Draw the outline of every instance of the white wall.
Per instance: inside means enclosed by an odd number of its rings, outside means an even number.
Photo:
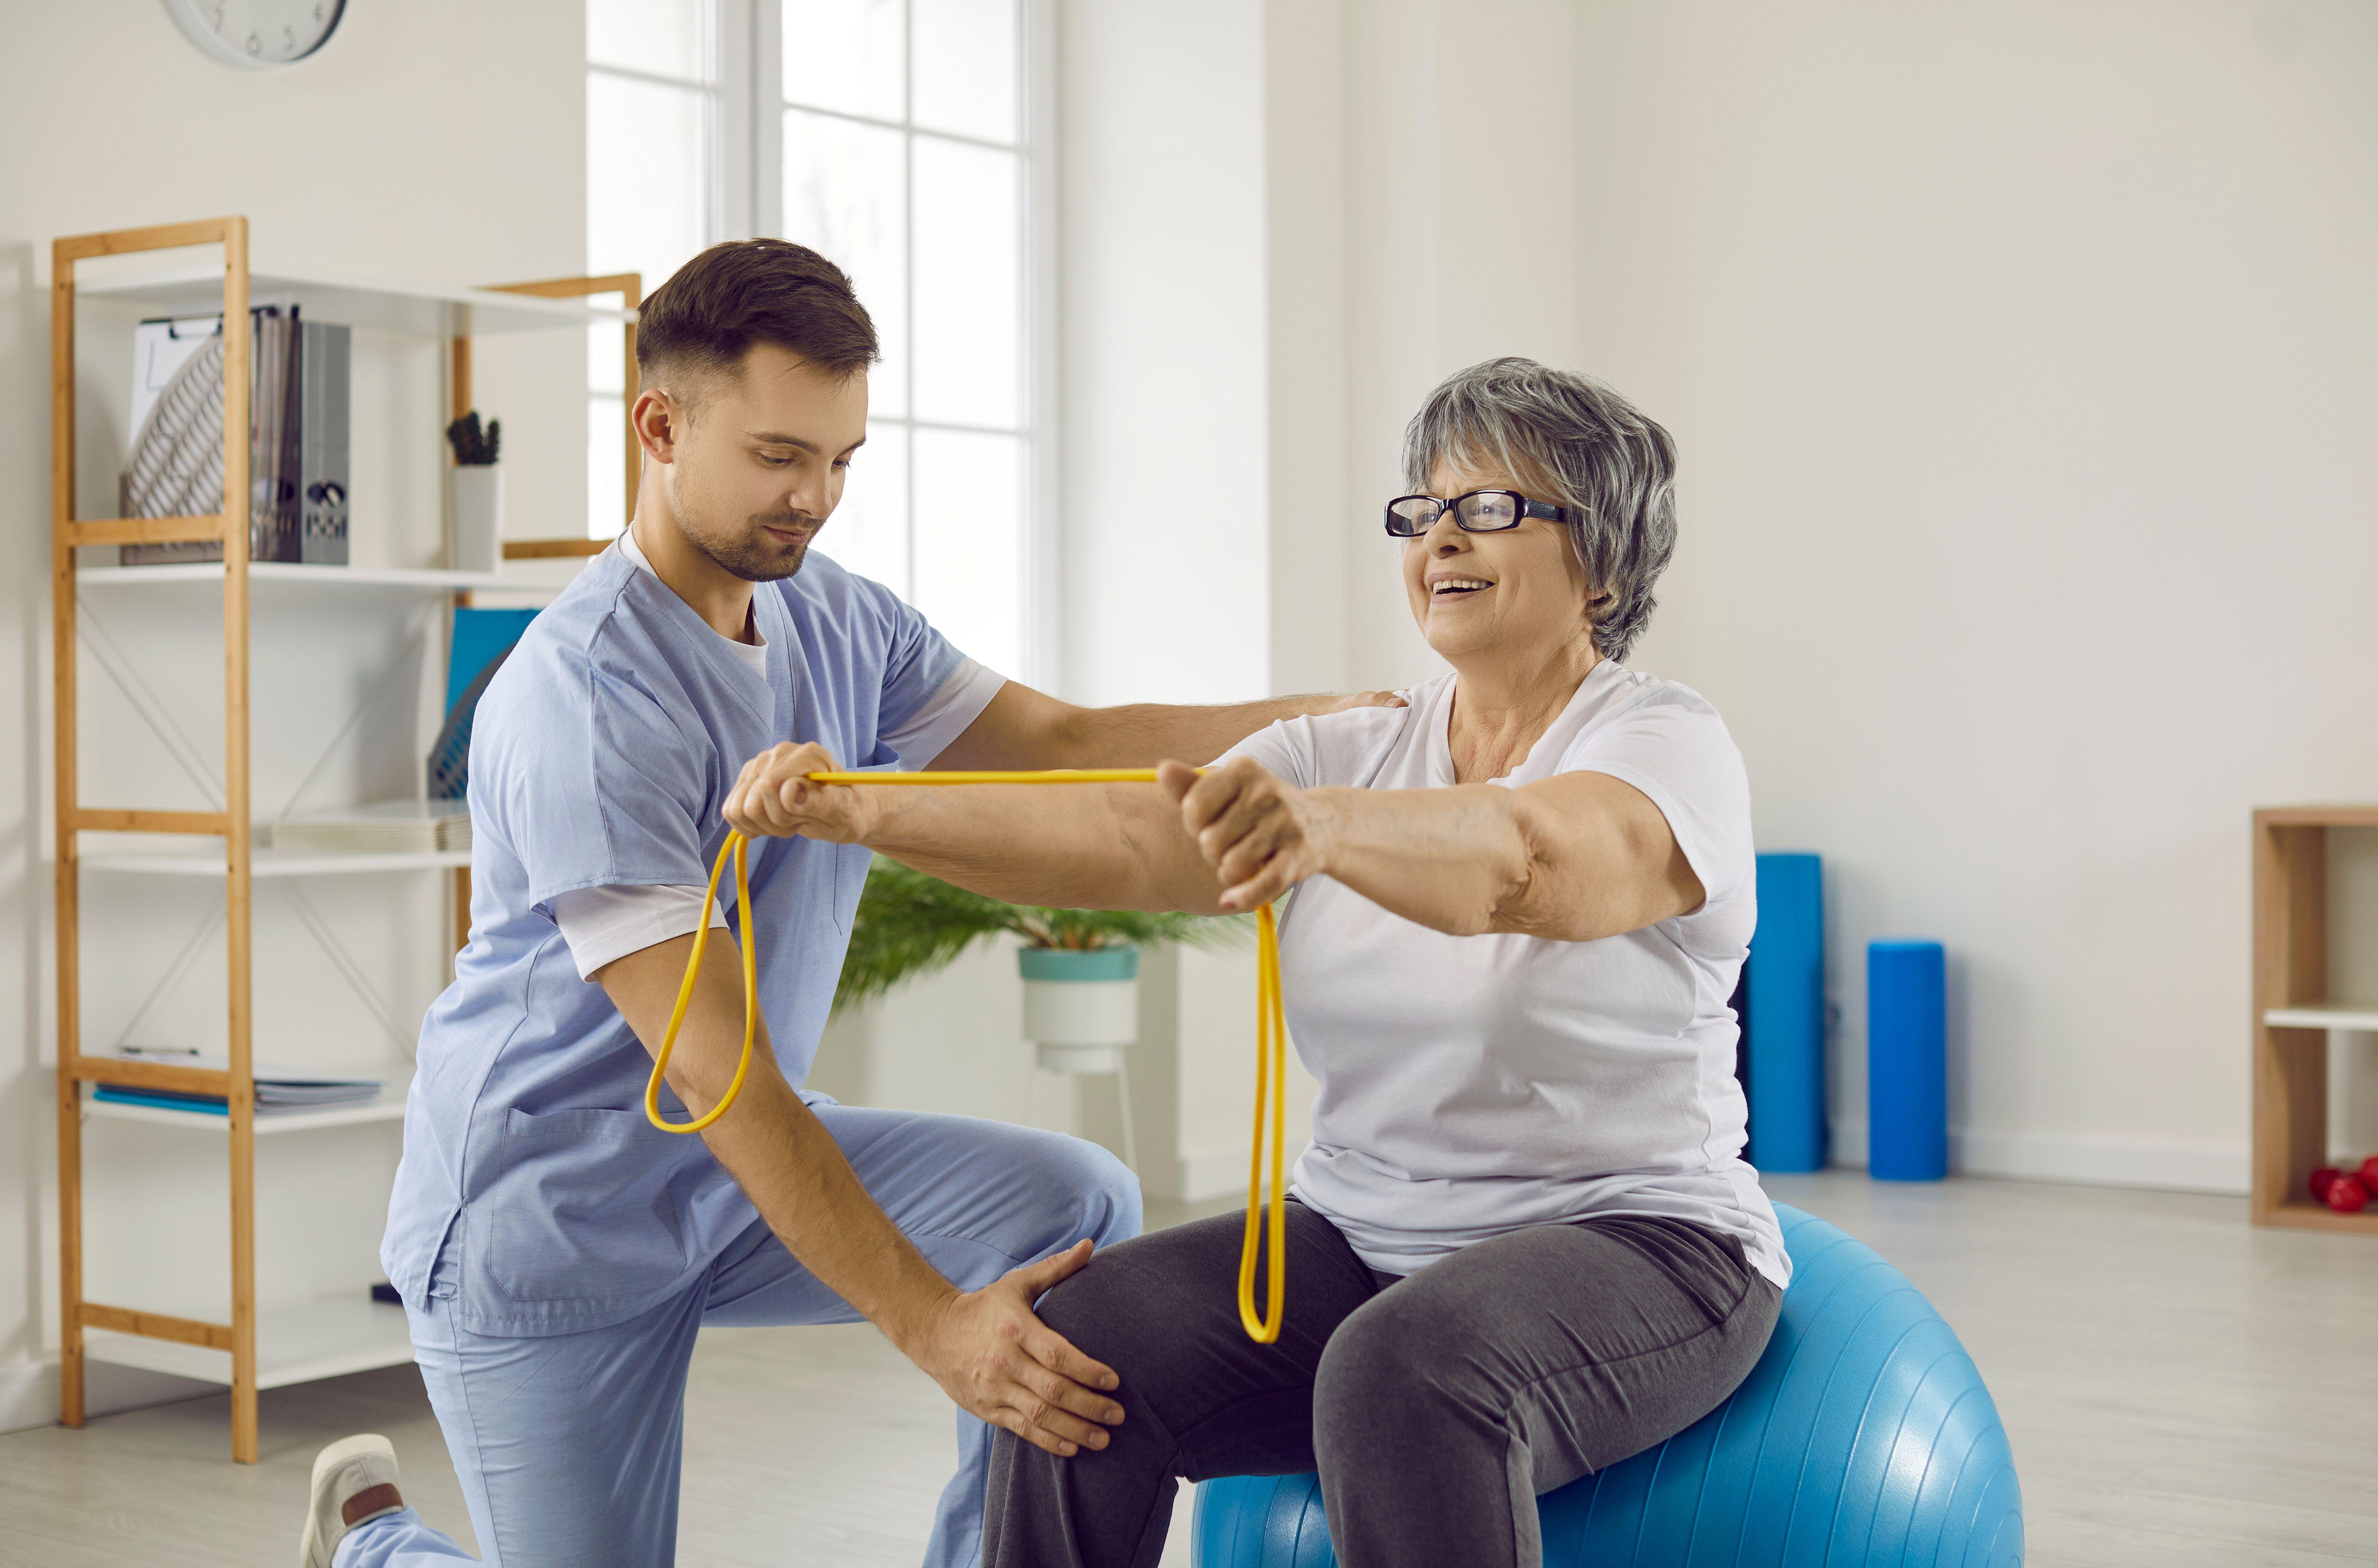
[[[1446,668],[1418,637],[1378,516],[1386,499],[1401,492],[1400,434],[1427,391],[1451,371],[1497,354],[1523,354],[1553,364],[1577,363],[1581,306],[1573,260],[1579,229],[1575,83],[1560,65],[1575,51],[1576,6],[1559,0],[1385,0],[1343,7],[1346,117],[1346,519],[1353,539],[1348,554],[1349,681],[1358,686],[1400,685],[1435,676]]]
[[[1279,473],[1271,377],[1280,318],[1269,297],[1273,246],[1267,232],[1266,7],[1255,0],[1124,6],[1083,0],[1059,11],[1063,346],[1062,694],[1083,702],[1246,700],[1276,690],[1273,640],[1278,607],[1302,592],[1275,569],[1274,487]],[[1150,966],[1134,1084],[1151,1111],[1138,1121],[1144,1179],[1152,1192],[1205,1196],[1242,1186],[1252,1100],[1254,961],[1244,952],[1164,954]],[[1312,1086],[1300,1073],[1290,1100],[1300,1140]],[[1326,651],[1305,669],[1331,673]]]
[[[356,6],[320,58],[280,74],[216,67],[186,42],[155,0],[96,0],[84,6],[19,8],[0,62],[0,140],[25,152],[0,164],[0,511],[9,541],[0,598],[0,732],[14,737],[0,790],[0,1427],[54,1418],[55,1323],[47,689],[49,241],[56,235],[229,213],[248,215],[256,265],[470,283],[576,272],[583,249],[582,6],[574,0]],[[221,1316],[221,1141],[139,1127],[92,1124],[92,1287],[140,1294],[138,1304]],[[379,513],[358,506],[356,558],[424,562],[436,551],[438,372],[435,350],[357,345],[388,355],[389,379],[359,374],[357,460],[387,476]],[[479,402],[506,419],[519,533],[576,533],[583,524],[582,344],[570,341],[541,353],[486,353]],[[331,1162],[294,1133],[258,1156],[267,1218],[261,1291],[309,1289],[325,1268],[360,1292],[381,1217],[366,1197],[333,1234],[313,1215],[277,1224],[272,1205],[374,1162]],[[312,954],[259,896],[258,952],[282,954],[278,970],[260,968],[258,1047],[386,1051]],[[398,1006],[425,1001],[436,964],[422,921],[386,905],[435,893],[357,885],[316,889],[324,915],[354,942]],[[105,681],[86,661],[87,722],[96,727],[84,797],[92,804],[173,804],[190,787],[162,757],[144,761]],[[94,952],[90,1041],[104,1046],[163,956],[136,906],[108,928],[133,942]],[[347,785],[403,788],[415,767],[402,703],[330,770],[327,805]],[[354,700],[361,664],[304,668],[258,672],[258,711],[284,675],[295,703]],[[220,1036],[220,964],[210,956],[166,1024]],[[201,659],[191,676],[187,732],[220,758],[220,679]],[[278,754],[259,721],[258,805],[272,807],[271,780],[293,788],[311,750]],[[85,402],[86,456],[110,462],[122,414],[104,398]],[[184,610],[122,608],[111,617],[127,640],[163,631]],[[156,1382],[95,1373],[95,1403],[155,1395]],[[318,1245],[304,1255],[270,1243],[310,1224]],[[93,902],[168,903],[103,888],[86,877]],[[394,1126],[357,1133],[381,1139],[378,1167],[393,1166]],[[377,625],[357,631],[366,654],[395,632]]]
[[[1085,702],[1242,700],[1267,692],[1267,432],[1261,8],[1252,0],[1188,5],[1118,6],[1088,2],[1063,6],[1060,18],[1063,400],[1060,687]]]
[[[1940,937],[1951,955],[1953,1158],[1967,1171],[2243,1190],[2249,1088],[2248,812],[2255,804],[2371,797],[2378,789],[2378,480],[2366,457],[2378,409],[2378,211],[2367,196],[2378,175],[2378,13],[2352,4],[2101,3],[1908,7],[1879,0],[1765,6],[1596,0],[1577,13],[1579,365],[1608,377],[1677,435],[1683,543],[1640,664],[1702,688],[1728,717],[1749,759],[1761,845],[1826,854],[1839,1140],[1854,1159],[1863,1140],[1863,945],[1882,934]]]

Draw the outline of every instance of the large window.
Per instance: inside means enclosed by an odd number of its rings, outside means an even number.
[[[588,0],[589,267],[596,271],[638,268],[652,288],[703,244],[739,233],[774,233],[816,248],[845,268],[879,328],[884,358],[872,376],[869,443],[854,462],[845,498],[817,547],[914,602],[966,652],[1009,673],[1026,675],[1036,661],[1031,612],[1047,530],[1036,521],[1038,406],[1033,300],[1036,138],[1030,136],[1031,30],[1017,0]],[[603,349],[594,348],[590,401],[590,476],[612,475],[594,495],[595,521],[618,517],[619,388],[602,386]]]

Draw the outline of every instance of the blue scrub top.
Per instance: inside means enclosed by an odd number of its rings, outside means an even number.
[[[727,832],[720,806],[746,760],[780,741],[818,741],[852,769],[900,764],[882,740],[928,703],[965,662],[956,649],[893,593],[812,550],[797,576],[755,589],[751,613],[769,652],[763,678],[664,583],[614,549],[601,556],[534,622],[480,700],[471,745],[472,930],[456,976],[425,1019],[381,1262],[406,1301],[452,1296],[462,1326],[489,1334],[555,1334],[601,1326],[635,1315],[684,1288],[755,1215],[750,1202],[697,1135],[667,1134],[648,1125],[642,1102],[652,1059],[599,986],[581,979],[549,907],[557,894],[597,886],[703,883]],[[830,1007],[871,852],[802,839],[761,839],[748,854],[761,1005],[780,1067],[793,1084],[803,1083]],[[664,1087],[663,1109],[684,1120],[683,1106]],[[740,939],[747,912],[728,915]]]

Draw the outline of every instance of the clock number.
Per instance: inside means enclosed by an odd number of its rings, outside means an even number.
[[[167,8],[200,51],[224,63],[246,63],[266,67],[291,64],[306,58],[321,46],[339,23],[346,0],[164,0]],[[13,0],[0,0],[0,15],[7,14]]]

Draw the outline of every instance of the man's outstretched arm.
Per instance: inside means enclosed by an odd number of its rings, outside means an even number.
[[[1123,1409],[1105,1393],[1118,1386],[1114,1372],[1086,1357],[1032,1315],[1032,1301],[1088,1261],[1089,1244],[1015,1270],[979,1292],[961,1292],[930,1264],[867,1192],[837,1144],[781,1074],[763,1028],[749,1077],[729,1111],[700,1135],[795,1258],[869,1320],[970,1413],[1060,1455],[1107,1445],[1104,1427],[1123,1419]],[[729,931],[714,931],[666,1080],[695,1116],[707,1112],[731,1080],[741,1050],[744,1002],[738,949]],[[620,957],[594,975],[650,1052],[656,1056],[695,940],[691,933]]]
[[[1183,827],[1179,806],[1153,783],[974,785],[961,788],[815,784],[808,775],[838,771],[831,754],[814,743],[782,743],[747,761],[722,808],[727,823],[750,836],[804,836],[826,842],[862,844],[957,886],[1005,902],[1074,908],[1222,912],[1214,873]],[[1195,778],[1195,772],[1175,760],[1170,765]]]
[[[927,766],[938,770],[1006,770],[1152,766],[1169,757],[1203,762],[1219,756],[1244,737],[1281,719],[1361,708],[1402,704],[1393,692],[1301,696],[1216,706],[1139,704],[1089,709],[1068,703],[1012,680],[1005,684],[970,725]]]

